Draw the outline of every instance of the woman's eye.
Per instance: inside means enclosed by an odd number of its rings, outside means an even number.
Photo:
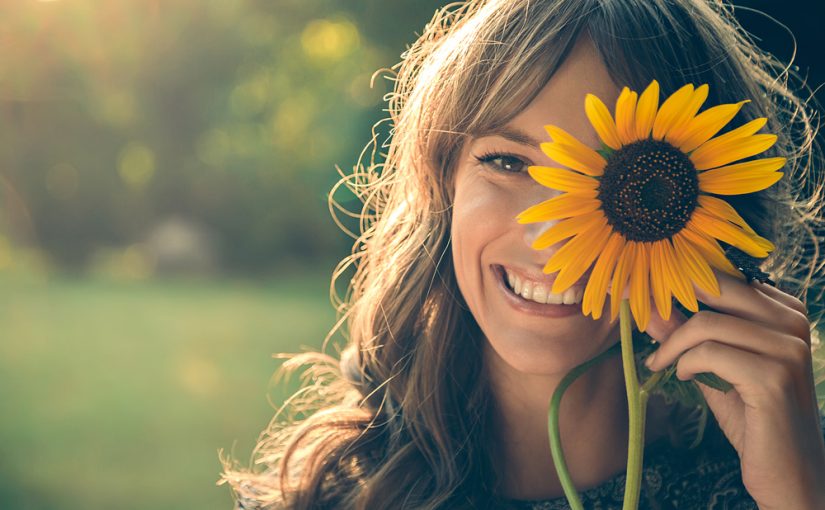
[[[515,156],[504,154],[490,154],[477,158],[481,163],[493,167],[495,170],[507,173],[520,173],[526,170],[527,164],[521,159]]]

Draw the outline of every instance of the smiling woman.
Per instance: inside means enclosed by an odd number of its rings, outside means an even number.
[[[825,454],[812,377],[811,330],[804,299],[820,283],[812,279],[820,219],[810,112],[787,85],[784,67],[751,43],[722,2],[698,0],[490,0],[454,4],[440,11],[400,62],[389,106],[394,132],[385,157],[345,180],[364,199],[363,232],[335,274],[356,268],[339,312],[349,338],[340,358],[319,354],[297,355],[284,365],[291,370],[308,363],[308,386],[293,398],[284,419],[276,419],[256,450],[259,469],[245,470],[227,462],[223,480],[234,488],[239,508],[350,508],[355,509],[566,508],[547,437],[547,410],[553,392],[570,370],[608,351],[619,337],[615,316],[592,313],[598,300],[586,294],[601,243],[581,241],[580,271],[568,277],[544,264],[571,242],[552,233],[563,214],[516,222],[521,212],[562,194],[534,180],[535,168],[565,168],[555,173],[573,180],[585,177],[599,151],[579,151],[577,159],[545,148],[549,135],[589,147],[616,150],[631,138],[610,141],[588,117],[588,93],[610,104],[625,104],[623,89],[642,91],[639,110],[693,82],[706,108],[736,103],[737,120],[718,128],[728,133],[764,118],[777,139],[764,155],[787,159],[782,180],[771,188],[733,196],[711,188],[717,208],[734,206],[759,238],[769,239],[776,248],[764,265],[784,291],[717,271],[718,294],[698,286],[690,291],[705,309],[694,315],[663,305],[664,291],[645,297],[659,305],[639,324],[662,345],[649,367],[656,371],[671,365],[683,381],[701,372],[714,373],[734,385],[727,394],[690,382],[712,413],[704,436],[695,406],[663,396],[650,400],[641,508],[818,508],[825,499]],[[560,426],[570,473],[588,507],[621,508],[628,423],[621,361],[610,357],[583,374],[565,393]],[[673,182],[690,178],[688,161],[650,121],[653,135],[634,133],[663,157],[652,192],[674,198]],[[621,209],[623,202],[603,214],[612,225],[633,221],[666,226],[658,234],[671,239],[676,221],[692,221],[698,210],[676,199],[647,204],[660,208],[657,215]],[[606,192],[604,187],[581,192],[598,208]],[[620,240],[638,242],[627,225]],[[570,214],[583,202],[570,201]],[[695,144],[699,135],[679,142]]]

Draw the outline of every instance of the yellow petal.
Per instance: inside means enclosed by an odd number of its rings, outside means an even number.
[[[662,103],[653,125],[653,138],[659,140],[663,139],[672,126],[678,115],[686,106],[690,100],[693,94],[694,88],[692,84],[687,84],[675,92]]]
[[[649,137],[657,113],[659,97],[659,83],[654,79],[639,98],[636,109],[635,117],[636,135],[637,139],[645,139]]]
[[[637,243],[636,255],[633,266],[633,271],[631,275],[630,290],[630,308],[637,325],[639,331],[644,331],[648,325],[650,317],[649,256],[648,251],[651,243]]]
[[[537,182],[547,187],[558,190],[588,196],[595,198],[598,193],[597,188],[599,185],[599,181],[595,179],[567,169],[538,166],[529,166],[528,171],[529,175]]]
[[[670,319],[672,305],[671,294],[668,282],[668,270],[665,264],[662,244],[670,242],[667,239],[654,242],[651,250],[650,271],[650,284],[656,307],[659,315],[666,320]]]
[[[611,229],[607,225],[607,220],[606,219],[596,223],[565,243],[557,252],[553,254],[544,266],[544,273],[552,273],[561,269],[568,265],[573,265],[577,264],[577,260],[587,256],[584,252],[593,243],[595,238],[605,230],[609,231]],[[559,279],[558,276],[553,283],[554,288]],[[607,234],[605,234],[605,241],[607,241]]]
[[[583,197],[569,193],[565,193],[535,205],[520,213],[517,217],[518,222],[524,224],[564,218],[576,216],[588,213],[601,208],[601,202],[597,199]]]
[[[637,99],[637,93],[632,91],[625,86],[616,102],[616,121],[617,131],[619,139],[622,144],[628,144],[636,140],[635,118],[635,114]]]
[[[551,125],[545,125],[545,129],[554,142],[560,143],[563,145],[573,146],[577,154],[581,155],[586,161],[591,163],[595,167],[601,170],[605,166],[604,158],[596,151],[580,141],[575,137],[559,127]],[[601,176],[601,171],[596,174]]]
[[[702,207],[698,207],[694,212],[689,224],[692,223],[696,225],[700,231],[724,242],[736,247],[754,257],[761,258],[767,257],[769,253],[746,232],[739,227],[718,218],[704,211]]]
[[[697,249],[680,232],[672,237],[674,249],[677,254],[681,254],[683,268],[686,269],[690,278],[695,284],[706,292],[717,297],[721,294],[717,279],[708,263],[701,255]]]
[[[720,147],[724,146],[736,139],[744,138],[752,135],[761,129],[767,122],[767,118],[758,118],[726,133],[711,139],[701,145],[691,153],[691,157],[698,154],[714,152]]]
[[[686,153],[689,153],[707,141],[716,134],[731,121],[745,103],[749,102],[749,99],[735,104],[725,104],[712,107],[702,112],[694,118],[679,137],[674,138],[673,142],[679,149]]]
[[[606,222],[601,226],[581,234],[566,243],[550,260],[545,267],[545,272],[559,271],[551,289],[552,293],[562,293],[578,281],[604,248],[612,231]],[[554,265],[553,259],[576,241],[578,246],[571,246],[566,254],[559,258],[564,259],[564,264]]]
[[[707,195],[698,195],[698,204],[707,212],[717,217],[731,222],[741,227],[750,234],[756,235],[756,233],[729,203],[721,199]]]
[[[604,221],[604,214],[600,209],[589,213],[566,219],[552,226],[546,230],[537,238],[533,242],[531,246],[533,249],[540,250],[546,249],[562,240],[577,234],[583,231],[591,229]]]
[[[582,310],[584,315],[592,314],[593,320],[598,320],[602,314],[606,297],[606,290],[619,256],[625,244],[624,238],[618,232],[613,232],[606,245],[603,251],[596,262],[585,289],[582,302]]]
[[[758,192],[771,186],[783,178],[784,172],[766,172],[758,170],[742,170],[734,172],[726,171],[728,167],[724,167],[699,173],[700,189],[706,192],[721,195],[737,195]]]
[[[544,128],[553,141],[567,145],[579,146],[581,148],[590,149],[586,145],[577,139],[577,138],[558,126],[550,125],[545,125]]]
[[[697,170],[703,170],[714,168],[758,154],[768,149],[775,143],[777,136],[772,134],[757,134],[751,136],[732,140],[726,144],[721,145],[712,151],[702,151],[701,147],[691,154],[690,158]]]
[[[619,306],[622,300],[629,276],[633,267],[636,251],[636,242],[628,241],[621,252],[616,267],[611,284],[611,321],[615,320],[619,311]]]
[[[693,312],[698,312],[698,304],[692,284],[686,271],[685,264],[681,256],[674,248],[668,240],[664,246],[664,257],[666,261],[666,266],[669,272],[669,281],[674,295],[684,307]]]
[[[557,142],[543,143],[540,146],[543,152],[549,157],[559,163],[570,168],[591,176],[601,176],[606,162],[604,158],[599,154],[591,149]]]
[[[684,229],[677,234],[683,236],[693,246],[710,265],[726,273],[739,279],[744,279],[744,275],[730,262],[725,255],[723,250],[716,240],[707,236],[689,222]]]
[[[610,228],[607,224],[606,218],[602,217],[589,228],[582,231],[566,243],[553,254],[544,266],[544,273],[551,273],[559,270],[564,271],[565,267],[573,265],[578,266],[580,260],[590,256],[592,254],[586,253],[582,253],[587,251],[592,247],[594,243],[598,243],[598,237],[603,234],[605,243],[610,232]],[[558,288],[554,285],[560,280],[558,276],[554,282],[553,289]],[[598,253],[593,253],[593,259]],[[587,269],[588,264],[582,271]],[[553,292],[559,292],[554,289]]]
[[[712,215],[723,221],[728,221],[743,229],[752,239],[758,245],[767,251],[772,251],[776,248],[770,241],[759,236],[728,202],[718,198],[707,195],[699,195],[698,202],[704,212]]]
[[[616,125],[610,113],[605,105],[599,98],[592,94],[587,94],[585,101],[585,113],[602,141],[609,147],[616,150],[622,146],[617,133]]]
[[[735,194],[733,193],[720,193],[703,188],[705,184],[712,184],[715,188],[723,187],[728,183],[734,186],[739,186],[743,181],[748,181],[755,177],[763,176],[764,177],[776,175],[782,176],[782,173],[774,174],[775,171],[783,167],[786,162],[786,158],[781,157],[765,158],[725,166],[702,172],[698,174],[700,189],[706,192],[720,194]]]
[[[707,98],[709,88],[707,84],[704,84],[695,89],[690,99],[682,111],[678,112],[671,128],[664,138],[674,145],[678,145],[678,141],[684,133],[691,121],[695,118],[698,111],[704,103]]]

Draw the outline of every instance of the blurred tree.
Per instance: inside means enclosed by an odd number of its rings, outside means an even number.
[[[369,137],[369,126],[381,116],[380,99],[387,89],[383,80],[370,90],[370,76],[376,69],[393,65],[415,29],[427,20],[438,3],[405,1],[364,5],[354,1],[334,2],[207,0],[97,2],[93,0],[76,0],[69,2],[20,3],[2,12],[5,27],[0,34],[0,115],[4,131],[0,141],[0,173],[5,195],[18,194],[23,213],[5,215],[15,239],[36,241],[62,266],[82,269],[100,247],[129,245],[144,239],[155,225],[171,216],[189,218],[209,225],[222,242],[223,268],[259,272],[288,261],[310,262],[339,257],[350,245],[328,216],[325,195],[337,178],[335,163],[349,169]],[[398,30],[397,20],[404,19],[409,30]]]

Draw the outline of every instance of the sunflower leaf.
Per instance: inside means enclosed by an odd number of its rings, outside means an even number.
[[[596,150],[605,160],[607,160],[611,157],[614,152],[614,150],[613,149],[602,142],[600,148]]]
[[[694,378],[694,380],[715,389],[726,393],[734,388],[731,384],[713,373],[706,372],[697,374]]]

